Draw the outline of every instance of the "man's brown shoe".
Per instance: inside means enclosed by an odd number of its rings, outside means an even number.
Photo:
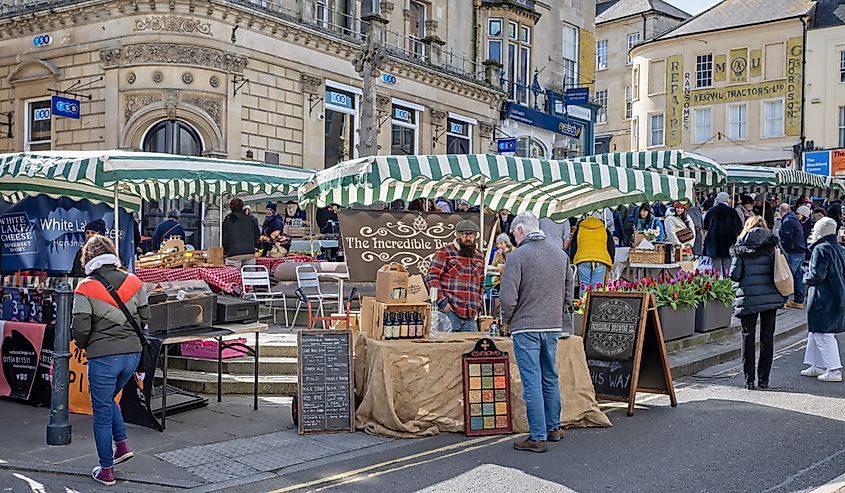
[[[547,432],[547,442],[559,442],[564,436],[564,430],[560,428]]]
[[[528,451],[538,453],[543,453],[547,450],[545,441],[534,441],[529,438],[523,441],[517,441],[513,443],[513,447],[517,450],[524,451]]]
[[[802,309],[806,308],[804,307],[806,306],[802,303],[796,303],[792,301],[788,301],[785,306],[789,308]]]

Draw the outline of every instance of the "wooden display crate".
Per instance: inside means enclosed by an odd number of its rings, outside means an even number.
[[[384,303],[376,301],[374,297],[365,297],[362,302],[360,322],[360,330],[370,338],[378,340],[385,340],[384,335],[384,323],[388,313],[393,312],[416,312],[422,314],[423,332],[423,337],[410,338],[404,340],[425,339],[430,336],[431,318],[429,303]]]

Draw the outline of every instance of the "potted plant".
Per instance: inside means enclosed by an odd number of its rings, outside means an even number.
[[[657,281],[652,281],[648,277],[644,281],[645,286],[640,289],[653,293],[658,310],[664,341],[674,340],[693,335],[695,325],[695,311],[700,299],[694,277],[691,273],[680,271],[674,276],[658,276]]]
[[[696,276],[700,291],[701,300],[696,310],[695,332],[706,332],[730,326],[733,302],[736,294],[735,287],[730,279],[723,278],[718,272],[703,272]]]

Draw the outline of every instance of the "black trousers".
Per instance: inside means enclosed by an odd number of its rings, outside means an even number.
[[[740,317],[742,328],[742,336],[743,340],[742,355],[744,374],[746,384],[755,384],[755,370],[756,330],[758,315],[760,320],[760,355],[756,370],[758,382],[768,383],[773,359],[774,335],[777,309],[754,314],[746,315]]]

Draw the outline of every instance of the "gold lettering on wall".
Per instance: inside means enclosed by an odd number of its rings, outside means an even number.
[[[783,97],[787,94],[787,83],[785,79],[780,80],[706,89],[692,90],[690,106],[704,106],[718,104],[723,104],[755,100],[767,99]]]
[[[722,54],[723,55],[716,55],[714,59],[714,74],[713,78],[715,82],[724,82],[726,79],[726,68],[727,60],[726,55]]]
[[[684,103],[683,96],[683,69],[684,59],[683,55],[673,55],[666,58],[666,103],[665,126],[665,144],[669,147],[676,147],[681,145],[682,125]]]
[[[785,131],[787,136],[799,136],[801,131],[802,109],[803,79],[802,75],[803,41],[801,37],[787,39],[786,50],[786,85],[785,112]]]
[[[749,77],[754,78],[759,78],[762,74],[762,49],[756,49],[750,51],[749,66]]]
[[[732,49],[729,53],[729,72],[730,76],[729,79],[730,83],[740,83],[747,82],[748,64],[748,52],[747,48],[743,48],[739,49]]]

